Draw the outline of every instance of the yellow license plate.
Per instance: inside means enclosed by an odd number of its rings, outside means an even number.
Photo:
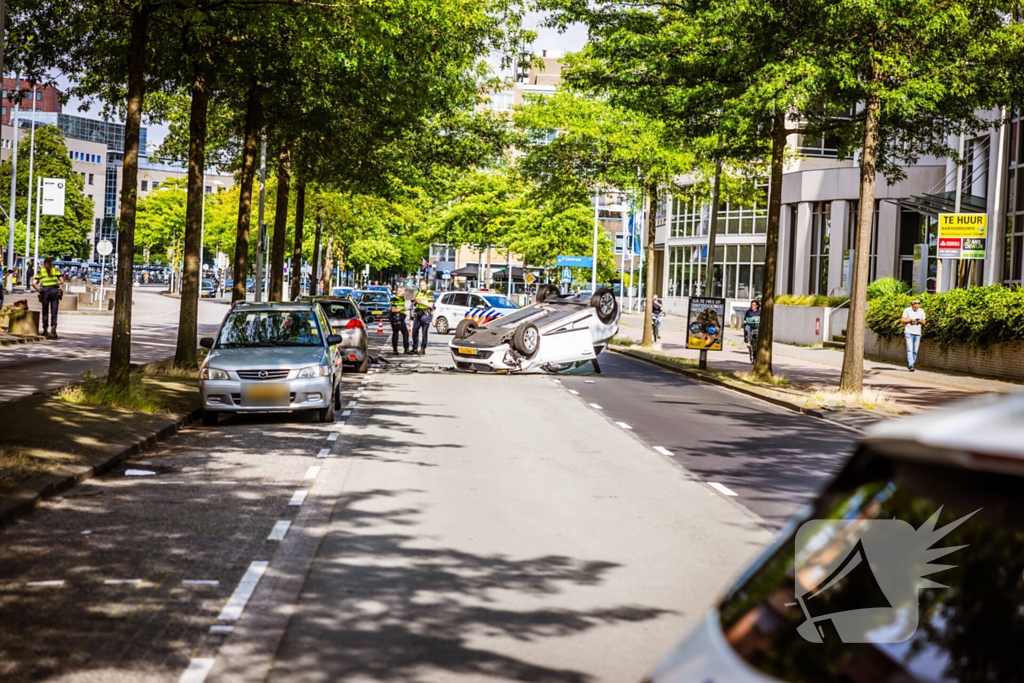
[[[462,355],[471,355],[475,356],[478,355],[478,350],[474,348],[460,348],[459,351]]]
[[[243,405],[263,405],[286,406],[290,404],[289,393],[290,386],[286,383],[261,383],[257,384],[243,384],[242,389]]]

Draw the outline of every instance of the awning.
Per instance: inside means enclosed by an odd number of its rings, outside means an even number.
[[[508,281],[508,268],[504,267],[498,270],[492,271],[492,281]],[[525,273],[524,267],[512,266],[512,279],[522,281]]]
[[[465,267],[452,271],[451,275],[455,277],[477,278],[479,274],[479,267],[476,265],[467,265]]]

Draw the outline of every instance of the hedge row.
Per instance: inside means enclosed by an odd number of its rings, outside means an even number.
[[[928,318],[921,333],[923,338],[937,341],[941,347],[964,346],[979,348],[1004,342],[1024,340],[1024,288],[1009,289],[1000,285],[953,290],[945,293],[916,295]],[[891,293],[871,300],[867,314],[867,327],[883,338],[889,339],[904,336],[904,326],[900,323],[902,311],[911,305],[914,295]]]
[[[823,307],[830,307],[835,308],[847,302],[849,297],[834,297],[819,295],[781,295],[775,298],[775,305],[782,305],[804,306]]]

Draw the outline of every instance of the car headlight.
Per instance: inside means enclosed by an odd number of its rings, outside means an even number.
[[[229,378],[228,373],[221,369],[208,367],[204,367],[202,371],[202,379],[207,380],[228,380]]]
[[[329,366],[323,365],[317,366],[308,366],[301,369],[296,377],[300,378],[310,378],[328,376],[330,371]]]

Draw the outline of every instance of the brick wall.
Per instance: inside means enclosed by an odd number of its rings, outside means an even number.
[[[916,366],[926,369],[944,370],[977,376],[1003,380],[1024,381],[1024,342],[1012,342],[990,346],[984,349],[972,349],[965,347],[956,347],[943,351],[936,342],[922,338]],[[906,363],[906,352],[905,341],[903,337],[883,341],[872,330],[867,330],[865,337],[865,354],[871,356],[902,363]]]

